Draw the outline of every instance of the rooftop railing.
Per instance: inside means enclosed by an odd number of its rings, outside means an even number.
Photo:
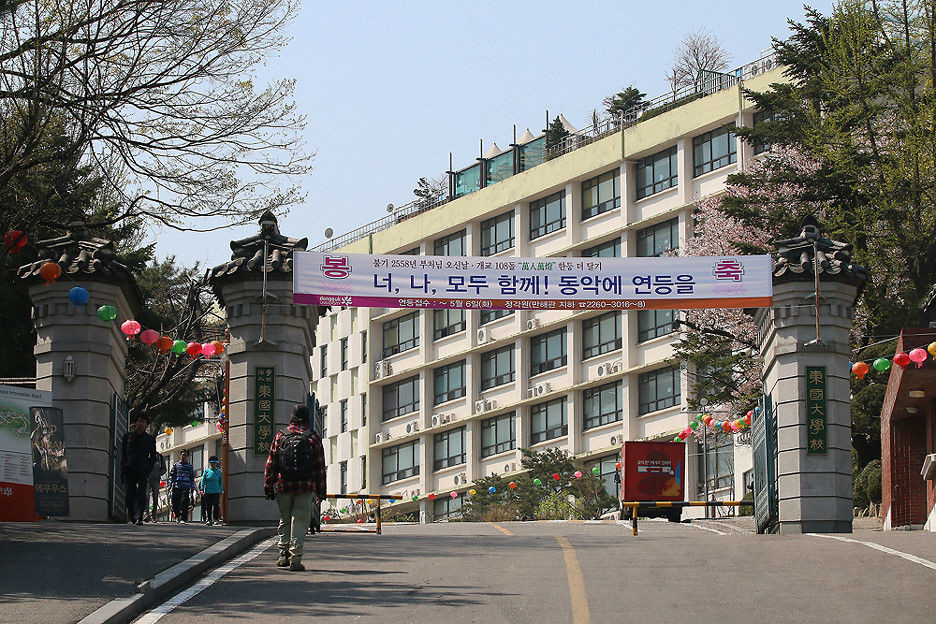
[[[591,125],[568,135],[556,144],[548,147],[544,159],[525,167],[521,166],[515,174],[546,161],[581,148],[624,129],[700,98],[722,91],[751,78],[771,70],[778,66],[775,56],[772,52],[752,62],[725,73],[703,70],[695,83],[661,95],[630,108],[618,116],[608,116],[597,120]],[[391,214],[313,247],[311,251],[324,252],[331,251],[393,226],[411,217],[442,205],[453,199],[446,194],[434,199],[417,199],[397,208],[393,208]],[[457,171],[449,175],[457,175]]]

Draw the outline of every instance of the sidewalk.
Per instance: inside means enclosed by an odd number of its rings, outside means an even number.
[[[138,585],[244,529],[244,527],[206,526],[196,523],[182,525],[168,522],[144,525],[71,523],[47,520],[35,523],[0,523],[0,621],[24,623],[75,623],[113,599],[130,597],[138,592]],[[250,545],[245,538],[244,549]]]

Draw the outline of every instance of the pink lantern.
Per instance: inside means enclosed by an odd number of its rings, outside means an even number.
[[[126,336],[127,340],[132,340],[134,336],[140,333],[141,327],[140,323],[136,321],[131,319],[124,322],[121,326],[121,330]]]
[[[201,351],[203,356],[207,358],[212,357],[215,353],[216,348],[213,343],[209,342],[210,343],[205,343],[201,345]]]
[[[148,329],[141,332],[139,337],[142,342],[148,346],[155,344],[159,338],[159,333],[151,329]]]
[[[921,368],[923,363],[927,358],[927,351],[921,348],[915,348],[909,353],[909,357],[917,366],[917,368]]]
[[[451,498],[453,498],[454,499],[458,497],[458,492],[454,491],[453,490],[450,494]]]
[[[581,478],[583,473],[580,471],[575,471],[573,476],[577,479]]]

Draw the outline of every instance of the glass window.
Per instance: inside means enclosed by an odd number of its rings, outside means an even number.
[[[463,229],[459,231],[438,239],[434,243],[434,255],[441,256],[466,256],[466,230]]]
[[[342,338],[340,341],[340,348],[341,370],[347,370],[348,366],[348,338]]]
[[[361,397],[362,421],[362,426],[367,425],[367,395],[363,394]]]
[[[622,385],[619,381],[597,387],[586,389],[583,394],[584,398],[584,430],[623,420]]]
[[[637,257],[648,257],[661,256],[679,248],[678,218],[674,218],[637,231]]]
[[[440,339],[466,330],[466,314],[464,309],[437,309],[433,311],[434,328],[433,333],[434,339]]]
[[[737,143],[733,125],[708,132],[693,138],[694,175],[698,176],[735,162],[737,158]]]
[[[534,239],[564,228],[566,224],[565,207],[565,192],[561,191],[547,197],[530,203],[530,240]]]
[[[617,350],[622,348],[621,325],[621,313],[616,311],[606,313],[583,321],[583,360],[602,354]]]
[[[728,487],[732,484],[734,473],[734,451],[733,436],[712,434],[707,436],[707,445],[704,452],[707,457],[707,466],[702,453],[698,453],[698,492],[704,496],[705,488],[705,474],[707,469],[710,492],[717,489]]]
[[[323,407],[319,409],[322,426],[321,427],[321,436],[323,440],[327,439],[328,435],[327,430],[327,408]]]
[[[382,449],[382,483],[386,484],[420,474],[420,467],[418,461],[418,439],[407,443],[392,447]]]
[[[481,224],[481,256],[489,256],[510,249],[514,247],[514,225],[513,212],[511,211],[497,217],[483,221]]]
[[[513,314],[514,310],[486,310],[481,310],[480,317],[480,325],[486,324],[503,317]]]
[[[585,249],[582,251],[582,257],[621,257],[621,238],[616,238]]]
[[[638,310],[638,342],[643,342],[651,339],[669,334],[673,332],[674,310]]]
[[[366,330],[362,332],[362,363],[367,363],[367,353],[368,349],[367,342],[367,332]]]
[[[753,119],[753,123],[755,127],[760,123],[777,121],[779,119],[775,114],[764,111],[755,111]],[[771,144],[762,140],[755,140],[753,146],[755,155],[770,150]]]
[[[202,446],[197,446],[188,449],[189,455],[189,462],[192,466],[195,472],[196,476],[201,476],[204,468],[204,451]]]
[[[566,397],[557,399],[536,405],[531,407],[531,444],[532,444],[568,435],[566,408]]]
[[[614,169],[582,183],[582,221],[617,208],[621,206],[619,175],[619,171]]]
[[[348,400],[341,400],[339,406],[340,404],[340,432],[346,432],[348,429],[349,420],[348,409]]]
[[[566,338],[566,327],[557,330],[531,338],[531,357],[530,374],[534,375],[567,365]]]
[[[459,516],[461,512],[464,502],[464,496],[453,498],[449,496],[443,496],[435,499],[433,508],[434,512],[434,520],[440,520]]]
[[[466,396],[466,364],[464,360],[434,369],[434,405],[438,405],[447,401]]]
[[[486,177],[486,183],[489,185],[506,179],[514,174],[514,152],[512,149],[485,161]]]
[[[455,193],[454,197],[458,198],[476,191],[481,188],[481,168],[480,163],[455,173]]]
[[[322,345],[320,348],[320,377],[324,377],[327,376],[327,345]]]
[[[347,465],[347,461],[341,461],[340,464],[340,493],[344,495],[347,491],[348,470]]]
[[[599,477],[603,485],[605,492],[615,500],[618,500],[619,487],[614,478],[617,471],[616,464],[618,460],[618,455],[609,455],[593,463],[587,464],[586,467],[590,472],[595,466],[599,466]]]
[[[525,171],[544,162],[545,158],[546,139],[545,135],[520,146],[519,147],[520,171]]]
[[[406,379],[383,387],[383,405],[382,420],[385,421],[419,410],[420,403],[419,398],[419,375],[415,376]]]
[[[420,255],[420,248],[418,247],[400,253],[399,255]]]
[[[434,439],[434,470],[438,470],[452,466],[466,463],[465,442],[465,427],[463,426],[451,430],[435,434]]]
[[[481,354],[481,375],[480,388],[483,390],[515,381],[514,354],[513,344]]]
[[[636,196],[638,200],[677,185],[678,181],[677,148],[674,146],[653,155],[642,159],[638,163],[636,169]]]
[[[417,347],[419,343],[419,312],[414,312],[383,323],[383,356],[385,357]]]
[[[680,379],[678,366],[658,370],[640,374],[638,378],[638,389],[639,403],[638,414],[642,415],[676,405],[680,402]]]
[[[361,488],[363,489],[367,487],[367,456],[361,456]]]
[[[515,411],[506,414],[481,421],[481,442],[480,457],[482,458],[515,449],[516,445]]]

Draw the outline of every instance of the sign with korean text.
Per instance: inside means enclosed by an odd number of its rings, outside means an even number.
[[[35,447],[44,448],[44,440],[39,440],[34,428],[32,410],[38,407],[52,407],[52,392],[31,389],[0,384],[0,522],[21,521],[34,521],[38,519],[36,511],[36,492],[34,488],[35,456]],[[36,461],[41,461],[41,454]]]
[[[771,258],[767,256],[731,256],[592,258],[552,257],[534,258],[384,255],[294,252],[294,302],[300,304],[403,308],[571,310],[596,309],[676,309],[764,307],[772,304]]]
[[[806,366],[806,399],[807,455],[827,454],[827,387],[826,366]]]
[[[274,367],[255,367],[255,396],[254,400],[255,410],[254,451],[257,455],[268,455],[275,433],[275,423],[274,410],[275,396],[274,392],[275,382]]]
[[[69,508],[67,466],[65,452],[63,409],[57,408],[32,406],[30,410],[32,425],[31,442],[33,461],[34,496],[36,514],[44,517],[69,516]]]

